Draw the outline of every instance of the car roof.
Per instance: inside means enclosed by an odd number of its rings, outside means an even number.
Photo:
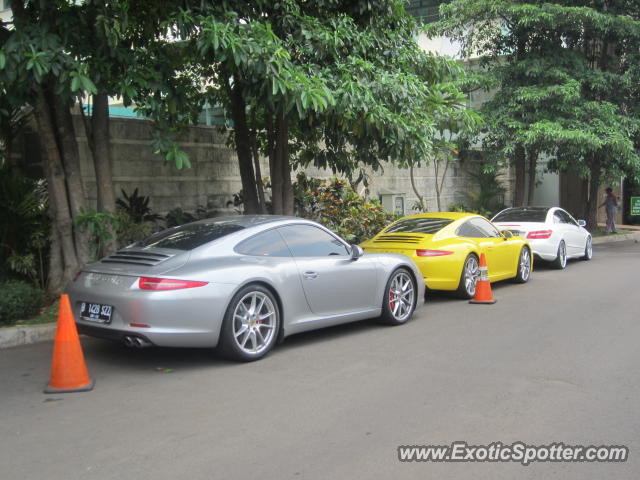
[[[221,223],[232,224],[247,228],[249,227],[287,220],[305,220],[298,217],[262,214],[264,215],[238,215],[214,217],[191,222],[195,224],[208,224]]]
[[[482,215],[473,213],[463,212],[427,212],[413,215],[405,217],[402,219],[415,218],[440,218],[454,220],[454,221],[465,218],[470,217],[477,217]]]
[[[522,207],[510,207],[503,210],[504,211],[511,211],[515,210],[524,211],[546,211],[555,208],[560,208],[558,207],[554,207],[532,206],[524,206]]]

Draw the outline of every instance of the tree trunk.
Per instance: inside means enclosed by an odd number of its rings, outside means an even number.
[[[538,155],[536,151],[530,150],[528,153],[528,182],[527,201],[527,205],[530,206],[533,204],[533,199],[535,191],[536,175],[537,163]]]
[[[228,84],[230,95],[230,103],[232,116],[234,124],[235,145],[238,158],[240,174],[242,185],[244,208],[244,214],[255,214],[260,212],[256,187],[256,180],[253,166],[252,155],[250,145],[250,138],[246,115],[246,107],[240,82],[236,81],[232,86]]]
[[[48,97],[54,117],[58,143],[63,164],[69,207],[72,218],[82,214],[82,210],[86,208],[86,200],[81,175],[79,150],[69,104],[65,102],[57,95],[49,93]],[[74,237],[75,247],[80,263],[85,264],[90,260],[91,256],[87,234],[78,228],[74,228]]]
[[[46,283],[46,291],[57,294],[63,291],[64,286],[62,278],[64,269],[59,233],[54,222],[56,209],[54,198],[49,198],[48,214],[51,220],[51,226],[49,238],[50,239],[49,252],[49,261],[47,278]]]
[[[35,116],[40,136],[44,169],[47,178],[49,197],[54,202],[55,214],[52,220],[52,228],[58,232],[62,254],[62,261],[63,269],[59,285],[50,285],[55,294],[73,278],[80,266],[73,238],[73,223],[68,201],[64,170],[56,139],[54,127],[51,117],[51,112],[42,87],[38,85],[34,87],[36,95],[35,106]]]
[[[289,161],[288,130],[288,122],[284,114],[278,114],[277,119],[276,151],[280,158],[279,162],[280,168],[280,173],[282,180],[282,206],[283,204],[282,214],[292,216],[294,213],[294,201],[293,188],[291,180],[291,170]]]
[[[264,189],[264,185],[262,179],[261,167],[257,142],[255,113],[252,122],[252,127],[250,131],[251,144],[251,148],[254,164],[257,191],[260,213],[268,213],[266,203]]]
[[[423,197],[418,190],[415,182],[414,167],[415,166],[411,165],[409,170],[410,176],[410,180],[412,189],[418,200],[418,204],[420,208],[420,212],[424,212],[426,209],[426,204]]]
[[[93,146],[92,152],[96,178],[97,194],[97,211],[102,212],[116,212],[116,204],[111,166],[109,121],[108,98],[107,94],[101,93],[93,96],[92,126],[91,131],[93,141],[89,144]],[[101,255],[105,256],[114,252],[117,248],[117,235],[111,225],[108,228],[112,238],[102,245]]]
[[[440,212],[441,210],[440,192],[439,181],[439,164],[438,160],[437,155],[434,158],[434,171],[435,187],[437,211]]]
[[[513,197],[513,206],[516,207],[523,206],[525,189],[525,177],[526,155],[524,147],[517,145],[515,151],[514,156],[515,178]]]
[[[589,196],[587,204],[587,228],[591,231],[595,231],[597,228],[597,217],[599,201],[598,195],[601,177],[601,167],[600,160],[596,158],[591,165],[591,173],[589,183]]]
[[[277,153],[276,130],[276,126],[273,119],[273,115],[269,114],[267,121],[268,148],[269,158],[269,164],[271,180],[272,194],[271,198],[273,214],[282,214],[283,210],[282,179],[280,172],[281,171],[280,162],[281,158]]]

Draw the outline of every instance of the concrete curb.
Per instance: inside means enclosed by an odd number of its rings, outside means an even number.
[[[40,342],[54,340],[57,323],[52,323],[30,326],[20,326],[0,328],[0,349]],[[598,244],[618,242],[628,240],[633,240],[640,241],[640,231],[631,233],[613,235],[609,235],[593,238],[593,244]]]
[[[0,328],[0,349],[35,343],[45,341],[50,341],[54,339],[57,325],[57,323],[51,323],[29,326],[17,326]]]
[[[640,241],[640,232],[630,232],[632,233],[616,234],[612,234],[593,238],[593,244],[613,243],[628,240],[633,240]]]

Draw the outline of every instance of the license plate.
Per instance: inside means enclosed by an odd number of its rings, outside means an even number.
[[[80,317],[83,319],[101,323],[110,323],[112,315],[113,307],[109,305],[98,304],[96,303],[82,302],[80,310]]]

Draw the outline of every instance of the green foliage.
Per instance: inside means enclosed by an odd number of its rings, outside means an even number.
[[[172,9],[160,22],[165,36],[157,36],[150,49],[141,53],[134,64],[141,77],[149,77],[152,72],[162,72],[162,80],[149,80],[143,88],[133,88],[139,95],[138,110],[155,123],[160,132],[154,143],[156,150],[180,167],[188,161],[178,145],[184,126],[195,122],[205,102],[222,105],[232,113],[233,91],[239,89],[241,107],[250,117],[259,148],[265,156],[273,153],[273,119],[278,116],[286,117],[289,155],[292,165],[327,167],[350,178],[359,165],[369,165],[377,170],[385,159],[409,165],[426,159],[431,150],[436,124],[453,115],[460,123],[471,119],[465,113],[466,99],[456,79],[463,73],[456,62],[424,52],[415,41],[419,28],[400,0],[358,0],[351,2],[211,2],[187,1]]]
[[[334,178],[328,181],[323,181],[316,179],[307,179],[299,174],[296,191],[297,215],[316,221],[337,233],[349,242],[359,243],[372,237],[397,217],[385,211],[380,203],[376,200],[366,199],[353,190],[345,180]]]
[[[0,325],[12,325],[17,319],[23,319],[36,314],[43,300],[44,296],[43,292],[39,289],[31,284],[20,280],[9,280],[0,283]]]
[[[6,276],[11,275],[29,279],[44,288],[47,271],[47,249],[49,242],[50,221],[48,215],[48,205],[45,181],[34,181],[20,174],[17,170],[5,165],[0,167],[0,236],[0,257],[3,261],[0,265],[0,275]]]
[[[77,226],[87,231],[89,238],[93,260],[97,260],[104,245],[113,238],[113,232],[117,231],[120,226],[120,215],[110,212],[98,212],[94,210],[86,210],[82,209],[80,214],[73,219]]]
[[[196,216],[190,212],[184,211],[182,208],[178,207],[168,212],[165,216],[166,227],[169,228],[189,223],[196,220]]]
[[[121,190],[123,198],[117,199],[116,204],[118,209],[127,213],[133,222],[139,223],[146,222],[153,222],[162,218],[161,216],[153,213],[151,208],[149,207],[150,197],[148,196],[139,195],[137,187],[129,196],[124,190]]]
[[[137,222],[125,211],[117,211],[116,235],[117,235],[119,249],[123,247],[143,239],[147,237],[157,230],[156,222],[147,221]]]
[[[469,189],[461,193],[462,198],[460,203],[453,204],[449,205],[449,210],[453,211],[477,213],[489,218],[505,208],[504,201],[505,190],[500,180],[499,163],[493,158],[481,152],[465,152],[465,156],[471,157],[466,164],[465,169],[476,185],[476,189]]]
[[[640,176],[639,140],[640,136],[640,70],[638,66],[640,46],[640,3],[617,0],[602,2],[569,2],[562,0],[543,2],[508,0],[454,0],[441,7],[441,21],[430,27],[432,33],[446,35],[460,42],[464,57],[478,57],[480,68],[476,71],[484,86],[493,88],[496,95],[481,108],[487,126],[478,138],[484,148],[515,163],[544,154],[549,160],[548,168],[557,171],[573,171],[597,185],[603,177]]]
[[[168,228],[203,219],[215,217],[218,213],[217,211],[211,210],[199,205],[194,213],[186,211],[179,207],[172,210],[167,213],[164,218],[166,227]],[[234,194],[234,206],[238,207],[238,206],[242,205],[242,200],[241,193]]]

